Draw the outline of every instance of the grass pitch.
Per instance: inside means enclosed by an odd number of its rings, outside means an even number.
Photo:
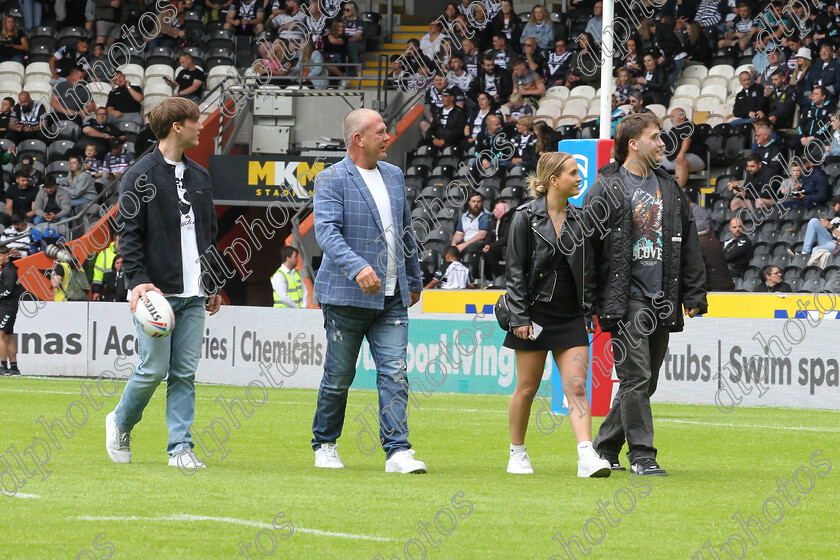
[[[164,390],[160,387],[132,435],[132,464],[112,464],[104,449],[104,416],[115,407],[123,387],[111,398],[98,397],[81,411],[80,380],[0,378],[0,472],[6,492],[24,480],[14,497],[0,496],[0,555],[4,560],[77,558],[206,559],[262,558],[305,559],[474,559],[590,558],[713,559],[712,552],[700,548],[708,541],[720,557],[831,559],[840,558],[840,505],[840,412],[738,407],[729,415],[707,406],[653,405],[659,460],[670,476],[640,479],[620,471],[605,479],[577,479],[575,444],[567,421],[550,436],[530,425],[527,444],[536,475],[508,476],[507,397],[436,394],[422,398],[410,414],[411,439],[418,456],[430,466],[428,475],[384,474],[384,453],[362,454],[355,442],[363,423],[353,421],[377,397],[373,391],[351,391],[344,434],[338,449],[347,468],[340,471],[315,469],[310,442],[316,390],[272,389],[267,402],[245,419],[236,411],[240,427],[231,429],[225,460],[209,436],[202,441],[215,451],[204,469],[189,477],[167,465]],[[244,387],[198,385],[196,428],[203,431],[216,417],[227,418],[217,396],[245,399]],[[56,429],[54,441],[38,421],[67,420],[68,410],[77,426],[69,439]],[[50,455],[37,443],[25,454],[37,437],[49,444]],[[35,457],[44,463],[39,472]]]

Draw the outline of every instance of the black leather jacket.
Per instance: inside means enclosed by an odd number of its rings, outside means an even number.
[[[583,235],[582,222],[582,212],[571,204],[567,205],[567,216],[558,238],[546,208],[546,197],[542,196],[517,208],[510,227],[506,258],[506,284],[511,317],[510,324],[511,328],[530,324],[530,307],[537,301],[550,301],[556,289],[574,289],[585,316],[589,317],[592,313],[584,304],[584,286],[594,273],[591,262],[588,258],[588,239]],[[567,258],[575,280],[575,286],[557,286],[557,269],[558,258]],[[553,277],[545,281],[547,275]]]
[[[630,196],[619,175],[619,163],[613,161],[599,169],[599,175],[584,199],[584,213],[591,242],[591,258],[595,264],[594,282],[586,282],[586,305],[595,309],[601,329],[608,332],[620,328],[620,321],[629,319],[627,315],[631,284],[633,213]],[[663,285],[664,295],[652,303],[665,326],[672,332],[680,332],[684,325],[682,308],[699,308],[701,314],[707,312],[705,269],[698,235],[689,201],[670,174],[658,167],[652,170],[657,177],[662,195]]]

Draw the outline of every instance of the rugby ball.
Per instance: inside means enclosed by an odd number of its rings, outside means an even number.
[[[138,301],[134,313],[134,317],[141,326],[146,334],[154,338],[162,338],[170,335],[174,327],[175,319],[173,310],[171,306],[164,296],[157,292],[150,291],[146,293],[146,301],[141,297]]]

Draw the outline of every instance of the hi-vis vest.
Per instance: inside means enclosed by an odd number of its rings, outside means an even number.
[[[299,270],[293,270],[291,274],[285,272],[281,266],[272,277],[272,280],[277,274],[281,274],[285,278],[287,285],[287,291],[289,299],[299,307],[301,307],[303,295],[302,279]],[[274,307],[284,308],[288,307],[285,303],[281,302],[279,295],[275,290],[273,293],[274,303]]]
[[[103,282],[105,273],[111,270],[116,256],[116,252],[113,241],[108,247],[99,253],[97,255],[93,272],[92,281],[95,284],[102,284]]]
[[[72,276],[72,269],[66,262],[56,261],[55,264],[63,269],[63,273],[62,280],[59,286],[54,289],[54,301],[58,302],[63,301],[68,301],[66,295]]]

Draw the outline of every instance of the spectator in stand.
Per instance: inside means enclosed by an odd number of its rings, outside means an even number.
[[[425,97],[423,119],[419,124],[421,135],[425,136],[434,118],[434,109],[443,107],[443,93],[449,86],[447,75],[437,70],[432,81],[427,88]],[[456,95],[456,104],[458,100]]]
[[[537,156],[535,149],[537,138],[533,128],[533,117],[526,116],[519,119],[516,125],[517,132],[511,140],[513,151],[511,158],[501,162],[502,166],[508,169],[518,166],[522,166],[529,170],[533,169],[536,164]]]
[[[464,132],[466,139],[466,150],[468,153],[475,144],[480,134],[485,128],[485,120],[490,115],[495,115],[501,118],[501,113],[494,109],[491,97],[485,92],[481,92],[477,99],[478,107],[471,112],[468,116]]]
[[[466,17],[469,24],[474,33],[473,38],[479,50],[483,52],[492,48],[493,44],[492,17],[495,17],[495,13],[491,13],[487,11],[488,4],[477,2],[473,2],[474,8],[472,16],[468,15]]]
[[[5,245],[11,249],[11,257],[15,259],[19,258],[23,258],[40,251],[40,232],[32,228],[24,213],[16,211],[11,214],[11,225],[4,230],[0,241],[7,242]],[[15,238],[20,235],[23,235],[13,241],[8,240]]]
[[[6,213],[11,216],[15,212],[20,212],[28,220],[33,220],[35,216],[34,204],[38,193],[38,187],[32,185],[29,177],[25,169],[22,169],[15,174],[16,183],[8,187],[5,194],[6,200]]]
[[[743,278],[744,273],[748,267],[753,255],[754,250],[752,242],[743,232],[743,224],[739,217],[733,217],[730,221],[729,227],[732,237],[728,240],[724,242],[722,246],[725,259],[729,269],[730,275],[733,279],[738,278]]]
[[[184,53],[178,58],[181,68],[176,75],[174,81],[164,77],[164,81],[169,85],[173,87],[177,86],[174,97],[184,97],[200,104],[205,78],[205,73],[195,65],[193,57],[188,53]]]
[[[347,44],[349,39],[345,32],[344,24],[340,21],[334,21],[324,43],[324,51],[326,62],[331,63],[326,69],[330,75],[342,77],[345,76],[345,71],[340,67],[333,65],[347,62],[348,58],[348,49]],[[346,80],[342,80],[341,85],[346,87]]]
[[[521,42],[521,38],[524,27],[514,9],[511,0],[503,0],[499,13],[493,18],[491,30],[494,35],[503,34],[508,42],[513,45],[519,45]]]
[[[153,133],[149,124],[146,125],[140,132],[134,144],[136,153],[142,155],[151,147],[157,145],[158,141],[157,137]]]
[[[763,125],[755,126],[755,140],[757,145],[753,148],[752,153],[756,155],[761,159],[762,165],[767,167],[772,170],[775,174],[782,175],[784,171],[780,159],[781,152],[778,144],[771,136],[772,130],[769,126]]]
[[[98,153],[95,145],[91,144],[85,146],[85,158],[83,161],[83,168],[95,181],[99,179],[103,176],[102,171],[102,160],[98,157]]]
[[[538,72],[531,70],[524,59],[520,58],[515,58],[512,62],[512,72],[513,92],[521,94],[523,96],[535,98],[541,98],[546,92],[546,88],[543,79]]]
[[[705,145],[701,148],[695,145],[692,151],[693,141],[689,132],[694,129],[681,126],[688,121],[684,109],[677,107],[670,112],[673,129],[680,132],[677,137],[681,139],[675,148],[675,153],[665,155],[661,161],[663,169],[670,172],[674,171],[676,182],[681,188],[685,189],[690,173],[702,171],[706,167],[703,159],[698,152],[705,153]]]
[[[454,3],[450,2],[445,5],[443,16],[447,25],[451,28],[454,23],[459,15],[464,15],[459,13],[457,5]]]
[[[768,98],[768,109],[766,114],[762,111],[758,111],[759,118],[766,116],[773,124],[777,128],[790,128],[796,107],[795,98],[795,94],[792,86],[786,84],[784,78],[784,72],[778,71],[772,75],[773,88]]]
[[[323,49],[323,37],[325,33],[329,19],[326,15],[321,12],[320,7],[320,2],[312,2],[303,10],[306,12],[305,21],[305,25],[309,35],[309,42],[313,43],[315,50],[319,51]]]
[[[56,223],[69,219],[71,211],[70,196],[67,190],[58,188],[55,177],[50,175],[46,177],[44,187],[38,191],[34,204],[34,209],[35,217],[33,223],[36,226],[43,223]]]
[[[500,263],[504,258],[508,240],[510,228],[510,224],[515,211],[507,201],[503,200],[498,200],[494,205],[490,220],[489,234],[486,240],[487,242],[482,249],[485,257],[485,263],[490,272],[492,278],[497,278],[502,277],[505,273],[505,268]]]
[[[473,99],[477,98],[478,93],[484,91],[491,95],[495,103],[499,105],[506,103],[512,91],[513,87],[510,73],[496,66],[494,56],[489,53],[483,56],[482,66],[475,81],[473,83],[473,88],[470,93],[469,97]]]
[[[479,133],[475,143],[474,154],[478,165],[485,170],[493,167],[494,173],[500,166],[502,161],[512,153],[512,146],[506,139],[502,129],[502,121],[501,117],[495,114],[489,114],[484,120],[485,126],[485,130]]]
[[[114,72],[114,68],[109,59],[105,54],[105,46],[101,43],[97,43],[93,46],[92,55],[88,60],[88,69],[87,80],[90,82],[109,82]]]
[[[166,7],[170,9],[160,11],[157,16],[157,25],[154,27],[160,29],[159,33],[150,37],[146,37],[148,49],[153,49],[159,47],[166,47],[174,49],[185,41],[187,36],[184,23],[185,19],[183,5],[182,1],[170,2]],[[232,3],[229,1],[224,3],[228,6]],[[225,16],[221,16],[223,20]]]
[[[92,96],[83,79],[83,72],[77,68],[73,68],[65,80],[58,82],[53,88],[50,102],[54,113],[59,120],[69,120],[81,125],[86,115],[94,112],[96,108]]]
[[[401,55],[393,54],[390,58],[391,69],[386,76],[385,87],[390,90],[397,90],[409,93],[418,90],[421,85],[415,81],[409,70],[404,67],[403,62],[404,58]]]
[[[686,48],[689,54],[690,59],[700,63],[705,66],[711,66],[711,62],[714,53],[712,50],[709,40],[703,32],[702,26],[696,22],[692,22],[687,25],[687,41]]]
[[[654,104],[660,104],[667,107],[671,96],[667,73],[663,67],[659,66],[653,54],[646,53],[643,60],[645,68],[644,73],[639,77],[635,79],[636,84],[640,87],[647,105]]]
[[[118,255],[113,260],[112,268],[104,274],[102,285],[101,301],[112,302],[128,302],[128,293],[125,274],[122,268],[123,257]]]
[[[753,290],[756,293],[792,293],[792,287],[782,280],[782,271],[777,265],[769,265],[763,268],[762,275],[764,281]]]
[[[517,123],[522,117],[534,115],[534,110],[532,106],[521,94],[515,92],[511,94],[509,102],[502,107],[508,108],[508,113],[505,117],[505,123]]]
[[[462,56],[458,53],[454,53],[450,58],[449,63],[449,70],[447,74],[448,83],[452,86],[456,87],[462,92],[466,92],[470,90],[475,77],[464,69]]]
[[[12,116],[12,110],[14,106],[14,99],[10,97],[4,97],[0,103],[0,138],[9,138],[11,118]]]
[[[623,105],[630,103],[630,95],[635,91],[631,81],[631,75],[628,69],[622,67],[617,70],[617,77],[615,90],[612,95],[612,109],[614,110]]]
[[[701,230],[711,231],[712,225],[710,211],[691,200],[689,202],[695,221],[698,231]]]
[[[795,208],[800,207],[809,209],[824,205],[828,200],[831,194],[831,191],[826,174],[819,167],[814,167],[813,163],[806,157],[802,162],[802,171],[801,184],[799,189],[792,189],[784,201],[779,203],[780,206],[787,208]]]
[[[131,83],[122,72],[116,72],[113,79],[115,87],[109,92],[106,104],[106,109],[108,113],[110,123],[116,125],[122,122],[133,122],[142,128],[143,124],[142,109],[143,92],[141,87]]]
[[[126,149],[122,141],[118,138],[111,139],[111,149],[104,159],[102,171],[106,178],[112,182],[118,181],[121,177],[128,169],[134,161],[134,154]]]
[[[463,109],[455,105],[455,97],[459,89],[451,87],[442,92],[443,107],[434,107],[433,112],[433,120],[429,129],[427,137],[431,144],[439,148],[460,145],[464,138],[464,131],[466,124],[466,115]]]
[[[765,93],[764,89],[757,83],[753,83],[752,76],[749,71],[744,71],[739,74],[739,81],[742,87],[741,91],[737,93],[733,109],[733,115],[738,118],[730,122],[734,125],[754,122],[759,112],[767,112],[767,99],[765,95],[770,93],[772,89],[772,83],[767,87],[771,88]]]
[[[79,156],[71,156],[69,159],[69,172],[67,176],[59,178],[57,182],[68,189],[69,198],[69,202],[72,208],[92,202],[95,198],[97,193],[93,177],[85,171],[83,164],[83,158]]]
[[[410,74],[423,77],[433,75],[433,71],[434,65],[422,52],[419,47],[419,40],[411,38],[407,42],[405,52],[401,57],[402,62],[404,67]],[[325,54],[327,45],[325,41]]]
[[[603,21],[602,17],[603,9],[603,4],[600,0],[595,2],[592,9],[593,17],[589,19],[585,29],[586,33],[590,34],[595,44],[601,45],[602,39],[602,31]]]
[[[832,114],[831,118],[832,134],[829,143],[825,145],[826,155],[823,165],[827,165],[840,162],[840,124],[838,121],[836,114]]]
[[[490,226],[490,213],[483,207],[484,198],[481,193],[473,191],[468,198],[468,207],[459,220],[454,234],[451,241],[451,245],[457,248],[463,258],[469,254],[473,254],[471,270],[474,278],[479,276],[477,268],[477,257],[482,255],[485,241],[488,237]]]
[[[269,44],[260,45],[260,52],[266,52],[266,45],[268,49],[273,49],[273,53],[267,54],[265,58],[258,60],[254,65],[254,71],[259,75],[265,75],[269,76],[269,83],[275,78],[288,76],[293,73],[293,65],[292,60],[294,60],[296,51],[296,45],[294,41],[288,41],[284,39],[277,39]],[[283,82],[278,80],[278,83],[283,84]]]
[[[730,209],[734,211],[743,208],[751,210],[755,207],[762,208],[768,208],[773,206],[779,197],[774,191],[773,186],[775,174],[771,168],[763,166],[760,157],[753,153],[747,159],[747,178],[743,184],[739,181],[730,181],[726,186],[735,196],[730,203]]]
[[[440,47],[440,43],[445,36],[442,31],[441,24],[433,17],[428,20],[429,32],[422,36],[420,40],[420,49],[427,58],[432,59],[436,57]]]
[[[41,26],[43,7],[42,2],[35,0],[19,0],[24,21],[24,26],[27,31],[29,31],[37,27]]]
[[[237,0],[228,8],[224,28],[232,31],[237,35],[244,35],[253,36],[263,31],[264,27],[265,16],[262,0]]]
[[[536,72],[542,77],[542,71],[545,64],[545,58],[542,53],[541,49],[538,48],[536,39],[530,37],[523,40],[522,58],[525,62],[529,70]]]
[[[95,5],[94,10],[94,15],[96,19],[96,43],[110,45],[114,44],[120,35],[120,28],[123,18],[123,3],[110,0],[92,0]]]
[[[556,152],[557,143],[552,141],[553,130],[551,126],[542,121],[534,124],[534,132],[537,138],[534,149],[537,156],[541,156],[547,152]]]
[[[479,71],[479,67],[481,63],[481,55],[472,38],[467,38],[462,41],[462,58],[465,68],[473,77],[477,77]]]
[[[87,71],[88,67],[86,60],[87,55],[88,57],[89,41],[85,38],[80,38],[75,47],[67,46],[62,47],[51,56],[49,63],[53,80],[57,80],[61,78],[68,78],[73,69],[77,69],[83,73]]]
[[[819,250],[827,251],[834,255],[840,245],[840,200],[840,196],[836,196],[831,199],[829,206],[830,212],[824,214],[819,218],[811,218],[808,222],[803,242],[802,254],[811,254]]]
[[[549,50],[553,44],[554,38],[554,32],[553,25],[549,18],[544,6],[537,5],[532,8],[529,22],[525,27],[522,33],[520,41],[523,43],[526,38],[531,37],[537,40],[539,48],[543,50]],[[600,39],[600,27],[597,37]],[[598,2],[595,9],[597,14],[597,7],[600,2]],[[600,40],[596,41],[600,44]]]
[[[746,2],[740,2],[737,6],[738,15],[733,19],[726,23],[724,38],[718,41],[718,48],[733,48],[739,51],[745,51],[751,44],[754,36],[760,29],[758,24],[751,15],[751,10],[750,5]]]
[[[476,287],[470,270],[460,262],[460,252],[458,248],[454,246],[449,246],[446,251],[445,260],[444,264],[438,269],[435,272],[432,280],[426,285],[424,289],[433,289],[439,287],[446,290],[452,290],[471,289]]]
[[[492,55],[496,66],[509,72],[511,67],[511,60],[517,56],[515,52],[508,44],[504,34],[498,33],[493,35],[492,41],[493,47],[492,49],[488,50],[486,54]]]
[[[824,145],[830,141],[830,118],[834,109],[828,102],[828,93],[825,86],[814,86],[811,96],[811,104],[804,113],[800,115],[797,133],[790,138],[790,146],[796,154],[803,154],[806,148],[813,140],[820,151]]]
[[[808,73],[812,65],[810,50],[806,47],[802,47],[796,53],[796,62],[795,66],[789,73],[788,83],[794,88],[796,102],[802,107],[806,106],[809,101],[810,93],[810,85],[807,80]]]
[[[298,59],[298,64],[295,70],[295,74],[301,76],[300,84],[309,86],[318,89],[326,89],[328,85],[328,81],[326,78],[326,71],[323,65],[323,58],[320,52],[316,50],[312,41],[306,41],[303,47],[301,56]]]
[[[360,14],[357,4],[353,1],[349,1],[344,4],[342,21],[345,25],[345,31],[348,37],[347,49],[348,48],[349,62],[359,65],[355,73],[361,76],[361,66],[364,62],[365,50],[364,23],[360,16]]]
[[[28,91],[21,91],[18,97],[19,101],[13,108],[10,116],[9,131],[6,137],[17,144],[25,140],[33,139],[46,140],[46,138],[42,132],[42,118],[47,113],[47,109],[42,103],[33,101]]]
[[[832,45],[827,43],[821,46],[819,50],[820,60],[813,63],[805,75],[802,87],[803,100],[800,104],[801,109],[805,109],[809,104],[808,98],[814,87],[820,85],[826,87],[832,95],[840,91],[840,62],[833,58],[834,53],[834,49]]]
[[[271,26],[277,29],[279,38],[298,41],[303,39],[303,33],[306,29],[305,23],[306,15],[301,8],[301,4],[300,0],[286,0],[282,11],[272,10],[272,18],[270,22]]]
[[[445,69],[447,68],[452,54],[456,52],[452,39],[448,37],[444,37],[440,43],[440,48],[435,58],[436,67]]]
[[[600,74],[597,69],[600,67],[601,53],[600,48],[594,43],[590,34],[586,33],[581,33],[578,38],[578,43],[579,49],[573,56],[570,70],[567,78],[566,87],[572,89],[581,85],[588,85],[597,88],[600,83]]]
[[[659,23],[654,22],[655,45],[659,51],[660,55],[657,59],[657,63],[668,73],[668,80],[670,87],[674,87],[687,57],[687,54],[676,34],[674,29],[675,23],[673,16],[663,16]]]
[[[23,156],[20,161],[21,167],[20,171],[23,171],[30,180],[30,185],[37,189],[42,187],[44,183],[44,175],[34,167],[34,158],[30,156]]]
[[[632,79],[641,76],[642,74],[643,57],[638,47],[638,40],[634,37],[630,37],[627,41],[625,47],[626,54],[621,61],[623,67],[630,71]]]
[[[555,41],[555,51],[549,53],[544,63],[544,74],[549,87],[564,85],[567,80],[572,60],[572,53],[567,50],[567,43],[565,39],[561,38]]]
[[[698,236],[703,256],[706,274],[706,287],[709,292],[732,291],[735,289],[735,285],[730,275],[721,244],[704,226],[698,223]]]
[[[73,149],[82,153],[85,148],[88,144],[92,144],[96,146],[98,152],[105,153],[110,149],[110,140],[120,135],[115,127],[108,123],[108,110],[104,107],[99,107],[96,111],[94,116],[86,120],[82,126],[82,135],[76,142]]]
[[[778,70],[784,72],[786,79],[788,71],[787,65],[782,60],[781,50],[772,43],[770,43],[767,48],[772,50],[766,53],[767,59],[767,64],[763,68],[755,67],[755,69],[758,73],[757,84],[765,88],[765,95],[770,93],[772,86],[772,74]]]
[[[6,15],[3,19],[2,29],[0,32],[0,62],[13,61],[24,64],[24,57],[28,55],[29,45],[28,40],[17,24],[16,20],[10,15]]]
[[[642,93],[638,91],[632,91],[628,97],[628,103],[630,107],[629,113],[648,113],[652,112],[645,106],[645,101],[644,97]]]

